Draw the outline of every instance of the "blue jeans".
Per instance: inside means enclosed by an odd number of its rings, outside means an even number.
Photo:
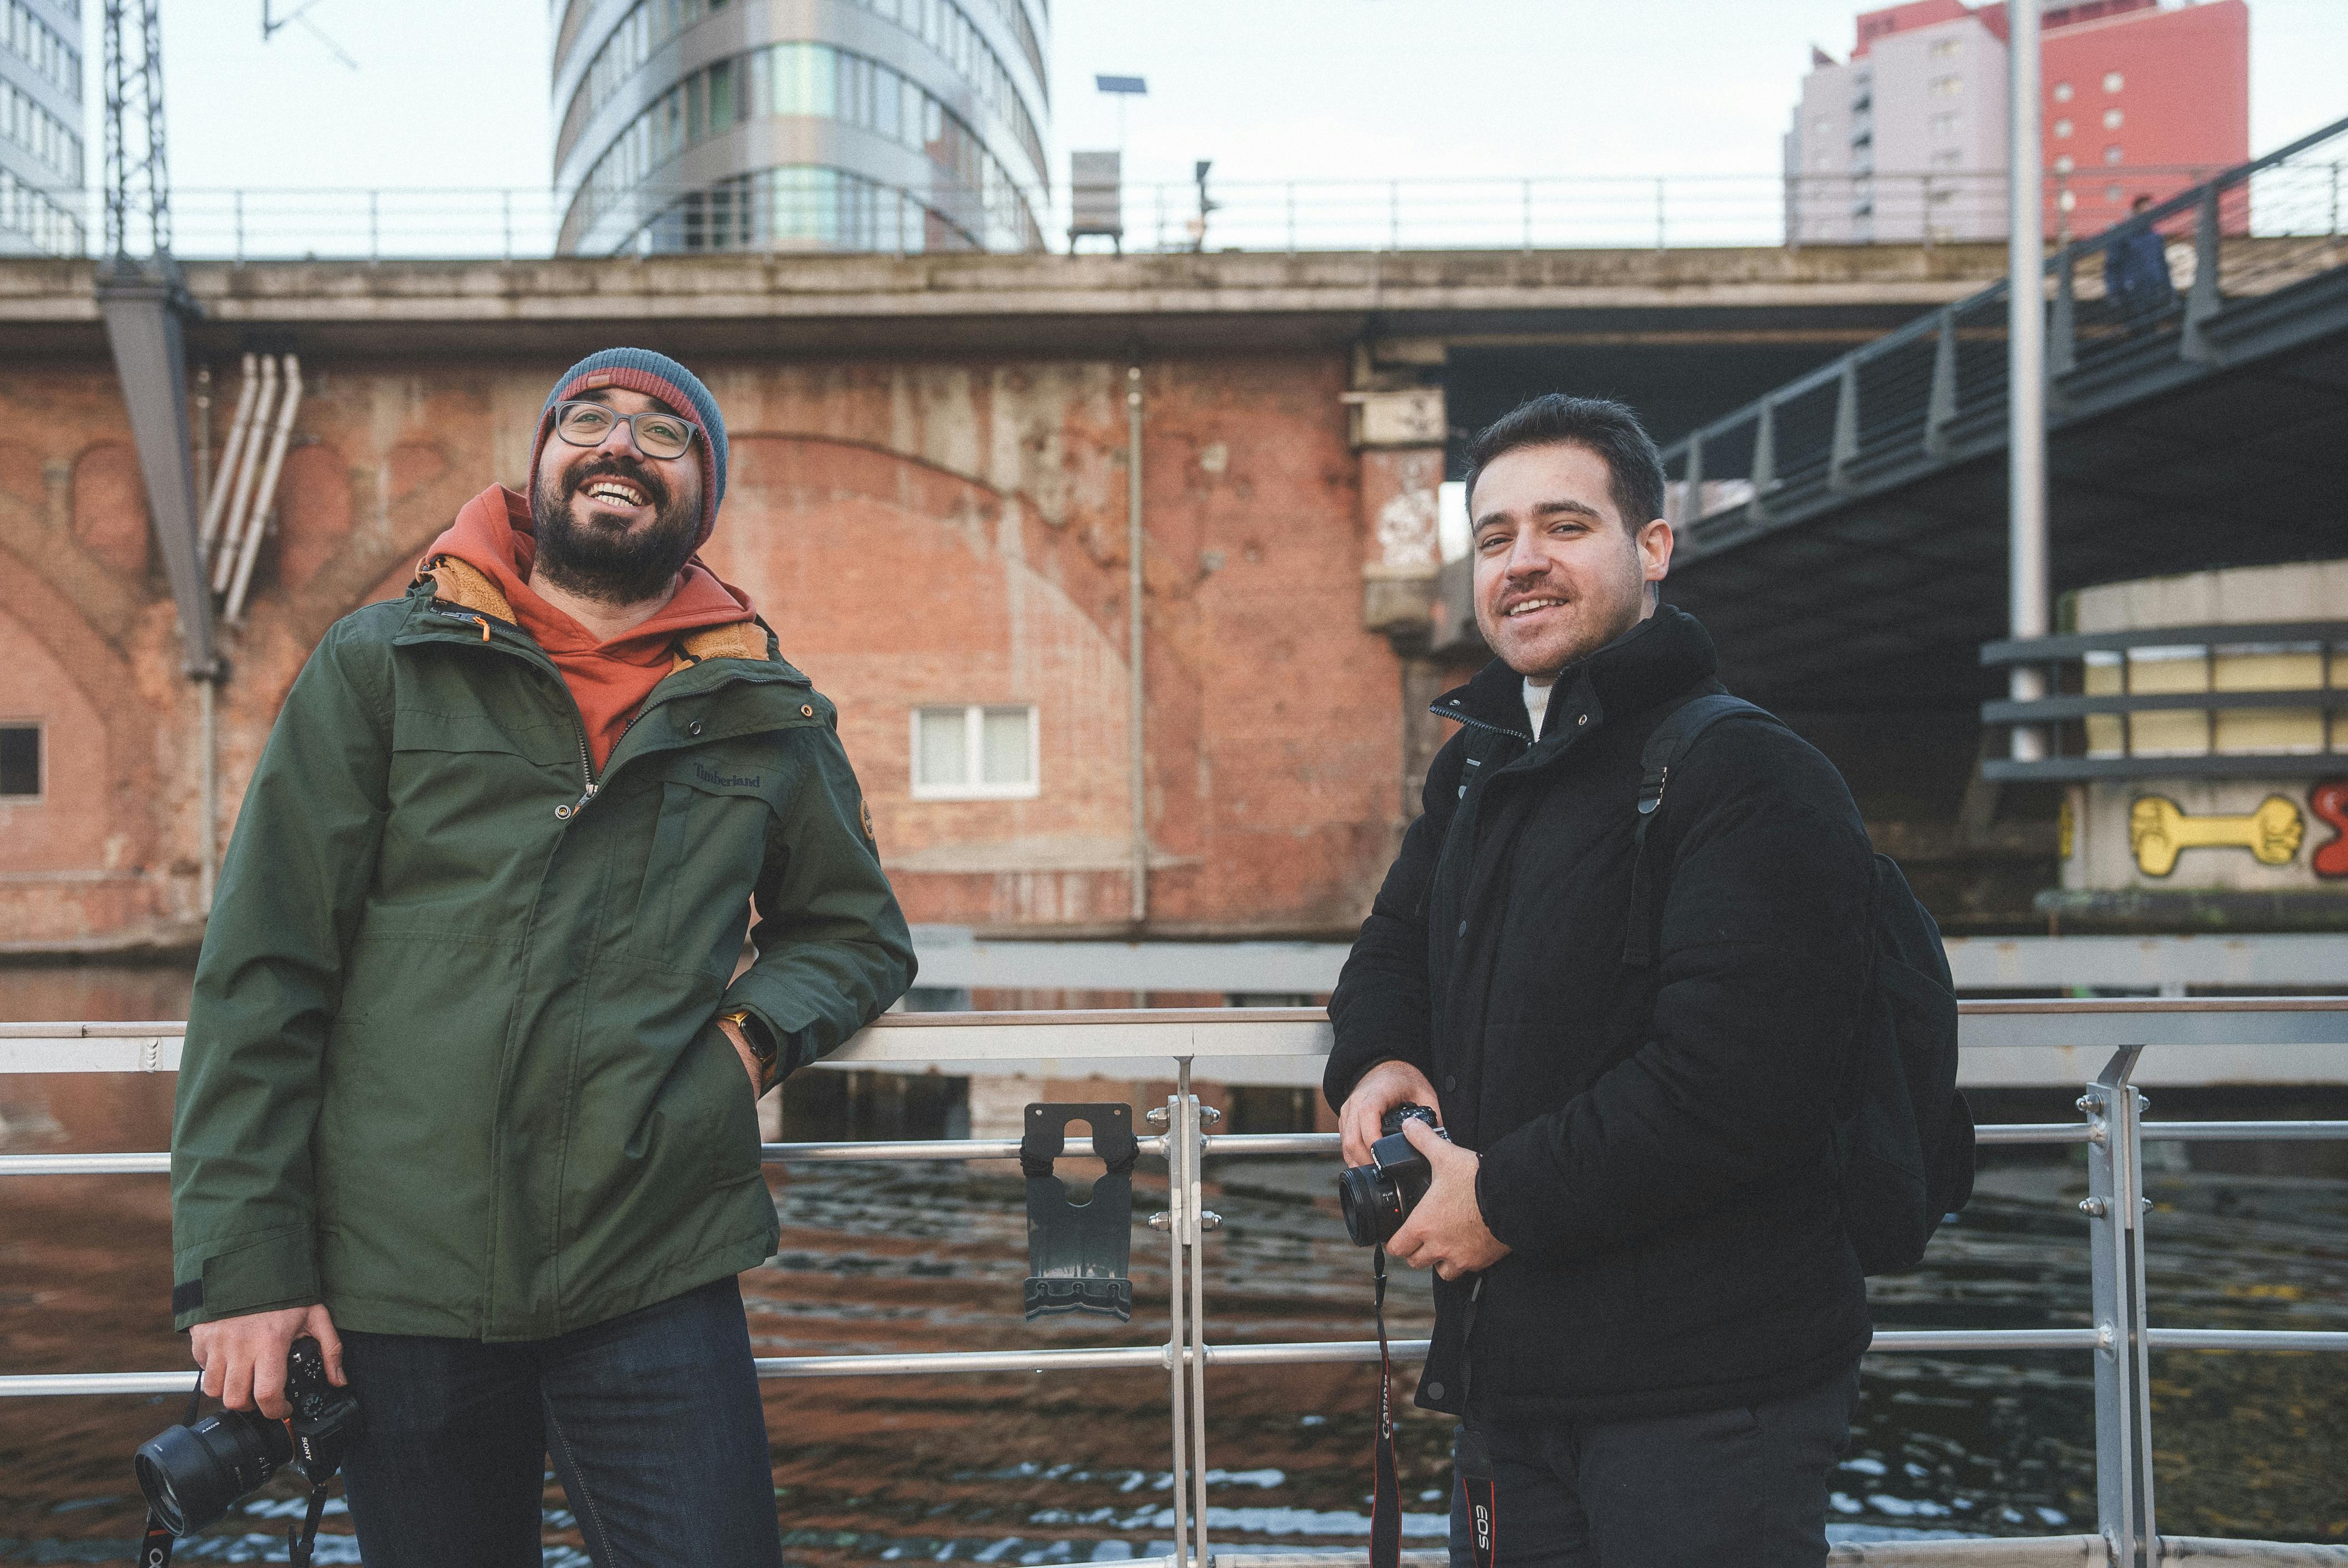
[[[1639,1420],[1523,1427],[1476,1425],[1493,1463],[1493,1541],[1498,1565],[1584,1568],[1818,1568],[1828,1557],[1825,1529],[1828,1493],[1859,1398],[1857,1367],[1808,1390],[1756,1405]],[[1450,1535],[1453,1568],[1472,1568],[1465,1490],[1455,1482]]]
[[[781,1558],[767,1432],[738,1284],[730,1276],[631,1314],[550,1339],[512,1344],[343,1331],[345,1369],[365,1417],[365,1430],[344,1464],[349,1508],[367,1568],[538,1568],[541,1559],[541,1502],[545,1460],[549,1456],[600,1568],[779,1568]]]

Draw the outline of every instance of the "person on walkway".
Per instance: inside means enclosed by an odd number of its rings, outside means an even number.
[[[2131,204],[2131,219],[2119,223],[2104,244],[2104,282],[2106,298],[2115,303],[2131,332],[2151,324],[2175,303],[2176,292],[2167,257],[2165,241],[2157,230],[2139,220],[2152,204],[2150,195],[2138,194]]]
[[[1467,478],[1477,624],[1497,658],[1431,711],[1460,725],[1431,763],[1423,804],[1344,968],[1330,1006],[1336,1039],[1324,1080],[1348,1163],[1362,1163],[1387,1111],[1409,1102],[1436,1108],[1450,1141],[1414,1122],[1406,1133],[1431,1162],[1433,1182],[1386,1251],[1436,1275],[1437,1324],[1416,1403],[1462,1418],[1462,1450],[1489,1457],[1498,1562],[1630,1568],[1812,1568],[1824,1562],[1827,1495],[1858,1397],[1858,1363],[1870,1335],[1860,1266],[1838,1214],[1833,1105],[1861,1016],[1872,856],[1856,805],[1828,759],[1762,714],[1733,716],[1705,729],[1672,770],[1646,858],[1664,882],[1653,964],[1626,955],[1643,743],[1682,702],[1719,691],[1713,642],[1695,619],[1656,600],[1673,549],[1659,453],[1627,406],[1552,394],[1511,412],[1473,439]],[[1475,1562],[1464,1488],[1455,1489],[1453,1562]]]
[[[768,1445],[736,1275],[773,1254],[779,1224],[762,1171],[756,1098],[784,1075],[834,1049],[908,989],[913,956],[830,705],[788,662],[747,599],[699,563],[726,485],[726,426],[703,382],[664,355],[624,347],[592,354],[561,376],[537,420],[527,497],[494,485],[463,507],[400,600],[367,606],[332,626],[291,689],[244,798],[196,972],[172,1142],[175,1325],[189,1329],[207,1394],[280,1417],[288,1346],[306,1333],[360,1402],[366,1427],[345,1466],[350,1511],[368,1568],[513,1568],[540,1563],[544,1465],[550,1456],[597,1563],[773,1568],[781,1561]]]

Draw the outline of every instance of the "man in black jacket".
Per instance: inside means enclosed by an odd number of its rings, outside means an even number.
[[[1869,1327],[1861,1271],[1840,1219],[1831,1131],[1863,991],[1871,853],[1857,810],[1834,766],[1790,732],[1756,716],[1714,723],[1674,766],[1645,852],[1664,889],[1653,965],[1624,961],[1643,743],[1674,707],[1720,687],[1712,641],[1695,620],[1655,599],[1673,549],[1659,453],[1626,406],[1551,395],[1523,405],[1476,438],[1468,479],[1478,625],[1498,658],[1433,709],[1461,725],[1431,764],[1424,804],[1350,956],[1330,1006],[1337,1037],[1324,1081],[1350,1164],[1365,1161],[1385,1111],[1408,1102],[1437,1107],[1451,1142],[1411,1125],[1434,1182],[1386,1250],[1436,1274],[1437,1327],[1416,1402],[1457,1416],[1492,1460],[1499,1561],[1625,1567],[1821,1564],[1828,1484],[1847,1438]],[[1454,1563],[1473,1561],[1455,1488]]]

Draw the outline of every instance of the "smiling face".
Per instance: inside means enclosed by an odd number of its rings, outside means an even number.
[[[1482,468],[1468,500],[1473,525],[1474,603],[1478,630],[1497,654],[1520,675],[1551,676],[1623,634],[1653,611],[1650,588],[1668,571],[1673,538],[1671,526],[1658,518],[1626,527],[1613,497],[1608,464],[1598,453],[1576,443],[1512,447]]]
[[[662,596],[692,554],[699,533],[702,506],[701,435],[678,458],[651,458],[636,447],[631,425],[621,420],[592,448],[572,446],[551,431],[541,450],[530,493],[538,552],[534,571],[572,593],[614,605],[633,604]],[[602,403],[622,415],[653,409],[672,413],[661,400],[626,389],[604,388],[582,393],[575,401]]]

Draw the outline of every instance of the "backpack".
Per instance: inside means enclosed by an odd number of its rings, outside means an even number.
[[[1913,1268],[1937,1226],[1962,1208],[1973,1187],[1975,1138],[1970,1110],[1956,1084],[1958,1020],[1952,980],[1936,923],[1916,897],[1894,860],[1875,853],[1869,907],[1869,965],[1862,1008],[1834,1133],[1843,1222],[1866,1275]],[[1673,768],[1698,737],[1715,722],[1743,713],[1782,723],[1756,705],[1726,694],[1708,694],[1687,702],[1667,715],[1643,747],[1631,913],[1622,961],[1641,968],[1653,963],[1662,906],[1645,847]]]

